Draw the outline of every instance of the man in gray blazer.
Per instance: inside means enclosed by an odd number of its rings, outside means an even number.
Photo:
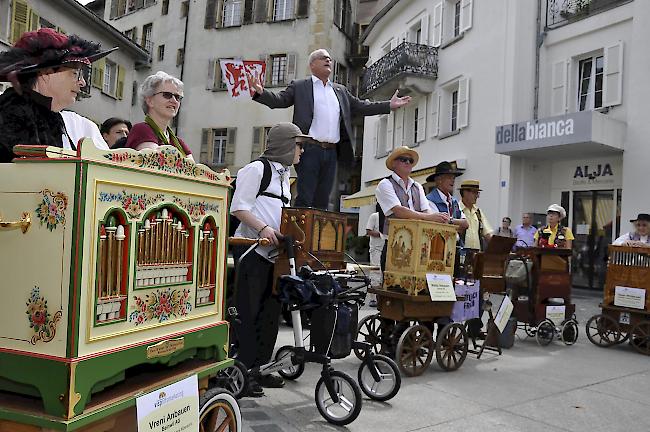
[[[318,49],[309,55],[309,65],[312,75],[306,78],[292,81],[285,90],[275,93],[265,90],[262,84],[253,76],[248,76],[252,88],[257,92],[252,99],[273,109],[294,106],[293,121],[304,134],[310,135],[313,139],[306,141],[305,150],[296,169],[298,176],[296,206],[327,209],[330,195],[335,177],[337,157],[343,162],[352,163],[354,159],[352,120],[352,115],[360,115],[367,116],[388,113],[410,103],[410,96],[398,97],[397,90],[390,101],[376,102],[361,100],[354,96],[342,85],[330,82],[329,77],[332,71],[332,62],[329,53],[324,49]]]

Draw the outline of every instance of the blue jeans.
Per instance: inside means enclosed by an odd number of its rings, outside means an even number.
[[[297,180],[297,197],[294,205],[297,207],[311,207],[328,210],[329,199],[335,177],[337,157],[336,148],[329,149],[325,149],[317,145],[307,143],[304,148],[304,152],[301,156],[300,163],[295,166],[298,177]]]

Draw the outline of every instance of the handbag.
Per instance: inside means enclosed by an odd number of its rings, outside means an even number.
[[[532,275],[533,261],[524,257],[517,257],[509,260],[506,267],[505,276],[506,282],[512,286],[524,287],[528,287],[529,283],[529,279]]]

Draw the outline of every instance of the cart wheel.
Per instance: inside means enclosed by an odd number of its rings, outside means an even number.
[[[565,345],[573,345],[577,341],[579,332],[577,322],[572,319],[567,321],[563,324],[560,336]]]
[[[618,324],[614,319],[606,315],[598,314],[589,319],[586,324],[586,333],[589,340],[594,344],[600,347],[608,347],[621,342],[622,337],[622,333]]]
[[[379,354],[381,350],[380,328],[381,323],[379,314],[375,314],[364,317],[358,324],[357,339],[362,342],[370,343],[372,345],[371,349],[374,354]],[[355,348],[354,353],[359,360],[364,360],[365,356],[365,350],[357,348]]]
[[[278,370],[278,374],[283,377],[290,380],[294,380],[299,378],[303,373],[305,369],[305,366],[303,362],[299,364],[290,366],[286,368]],[[294,356],[294,347],[289,345],[285,345],[278,349],[275,355],[274,361],[278,362],[288,356]]]
[[[545,319],[537,326],[536,337],[537,342],[541,346],[545,346],[551,343],[555,335],[555,326],[551,320]]]
[[[430,363],[433,355],[434,344],[431,332],[425,326],[417,324],[410,327],[400,336],[397,346],[396,353],[396,362],[403,373],[410,377],[417,376],[423,373]]]
[[[458,369],[466,359],[468,351],[468,338],[464,326],[458,323],[450,323],[444,327],[437,337],[435,345],[436,359],[440,367],[446,371],[453,371]]]
[[[362,405],[362,398],[359,386],[349,375],[339,371],[331,371],[330,376],[332,385],[337,396],[338,402],[333,401],[325,383],[325,379],[322,376],[316,384],[315,393],[315,400],[318,411],[329,423],[341,426],[349,424],[357,418],[360,412]]]
[[[241,432],[242,423],[241,412],[238,403],[232,394],[221,388],[210,388],[199,398],[199,432]]]
[[[534,327],[527,323],[525,323],[524,326],[524,330],[528,338],[529,337],[535,337],[536,335],[536,330]]]
[[[401,376],[397,366],[393,360],[383,355],[373,355],[372,360],[379,374],[379,381],[376,382],[370,371],[368,362],[364,361],[358,369],[358,381],[361,389],[369,398],[379,401],[386,401],[392,398],[398,393],[401,386]]]
[[[220,387],[222,387],[231,393],[237,399],[241,398],[248,385],[249,377],[247,369],[241,361],[234,359],[234,364],[219,371],[217,375],[217,381]]]
[[[650,321],[641,321],[633,326],[630,331],[630,343],[636,351],[642,354],[646,355],[650,355]]]

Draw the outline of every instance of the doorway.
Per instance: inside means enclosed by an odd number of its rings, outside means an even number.
[[[577,191],[573,192],[572,230],[574,234],[572,267],[573,285],[579,287],[602,290],[604,286],[607,267],[607,248],[618,235],[620,219],[621,189],[615,190]]]

